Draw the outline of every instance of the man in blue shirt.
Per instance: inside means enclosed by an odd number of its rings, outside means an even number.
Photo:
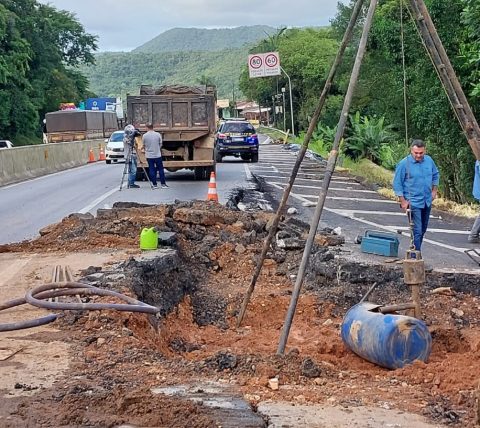
[[[437,189],[439,181],[439,172],[432,158],[425,154],[426,149],[423,140],[416,139],[411,142],[411,153],[399,162],[396,168],[393,184],[393,188],[403,210],[410,209],[412,217],[414,245],[416,250],[420,251],[424,235],[426,232],[428,225],[432,201],[437,197]]]
[[[474,198],[480,201],[480,163],[478,159],[475,163],[475,170],[473,186],[473,190],[472,195],[473,193]],[[468,238],[468,242],[473,243],[480,243],[480,214],[476,219],[473,225]]]

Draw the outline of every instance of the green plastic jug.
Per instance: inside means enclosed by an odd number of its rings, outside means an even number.
[[[150,228],[144,228],[141,233],[140,236],[140,249],[145,250],[154,250],[158,248],[158,233],[154,226]]]

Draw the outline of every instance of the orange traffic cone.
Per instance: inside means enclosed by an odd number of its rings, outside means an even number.
[[[91,163],[96,162],[94,156],[93,150],[91,147],[89,151],[89,156],[88,163]]]
[[[99,159],[97,160],[101,161],[105,161],[106,159],[105,154],[103,148],[100,148]]]
[[[211,201],[215,201],[218,202],[218,196],[216,186],[216,179],[215,172],[212,171],[210,177],[210,181],[208,187],[208,191],[207,200]]]

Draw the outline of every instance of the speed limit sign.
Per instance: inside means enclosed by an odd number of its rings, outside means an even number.
[[[259,77],[273,76],[281,74],[279,56],[278,52],[268,52],[270,53],[253,54],[249,55],[248,60],[249,74],[250,78]]]
[[[265,66],[265,76],[269,76],[280,75],[280,65],[279,56],[278,52],[273,52],[265,54],[265,60],[264,58]]]

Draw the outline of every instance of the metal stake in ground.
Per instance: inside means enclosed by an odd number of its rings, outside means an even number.
[[[277,354],[284,355],[285,348],[299,296],[304,279],[315,236],[323,209],[331,179],[337,162],[339,146],[343,136],[354,91],[357,83],[361,65],[366,49],[368,37],[378,0],[371,0],[357,53],[343,107],[339,121],[332,150],[329,157],[328,162],[314,215],[311,222],[309,233],[293,292],[277,350]]]
[[[261,254],[247,292],[244,298],[240,312],[236,324],[237,328],[241,325],[250,299],[261,271],[263,264],[272,241],[276,233],[280,219],[284,212],[286,204],[300,167],[300,165],[304,158],[313,133],[317,126],[320,114],[323,108],[327,96],[329,92],[338,68],[342,60],[346,48],[349,42],[363,4],[365,0],[358,0],[355,5],[348,26],[346,30],[340,47],[326,81],[317,106],[311,120],[301,148],[299,152],[288,183],[285,189],[279,206],[270,228],[269,233],[264,242]]]

